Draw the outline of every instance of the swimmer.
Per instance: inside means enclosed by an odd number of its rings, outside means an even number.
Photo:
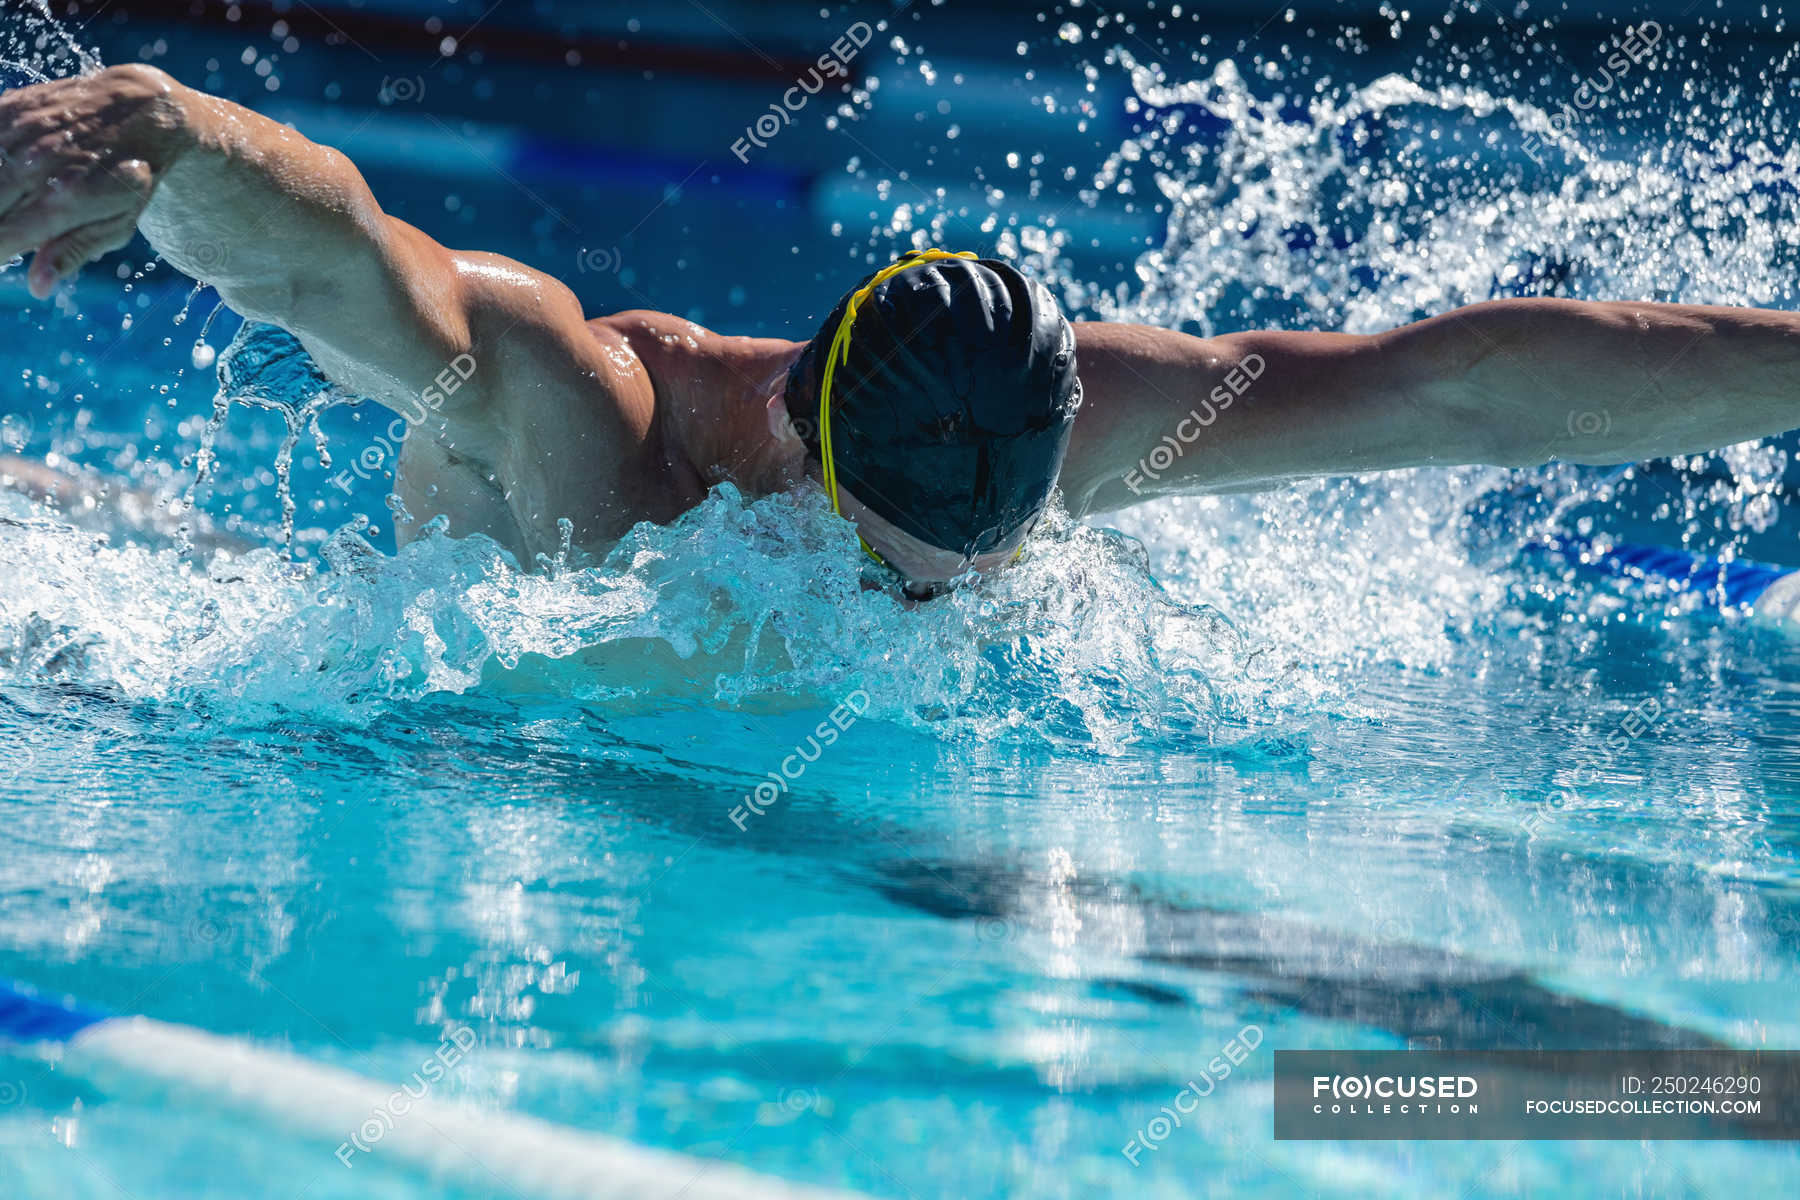
[[[442,515],[456,534],[486,533],[527,564],[560,547],[559,518],[571,520],[577,546],[602,549],[640,521],[669,522],[726,480],[751,496],[812,484],[856,527],[873,571],[917,599],[1012,562],[1057,488],[1076,517],[1168,495],[1251,491],[1309,477],[1458,464],[1621,463],[1711,450],[1800,425],[1800,314],[1744,308],[1512,298],[1475,304],[1377,335],[1249,331],[1204,339],[1154,327],[1066,321],[1048,291],[1002,262],[940,251],[915,252],[856,284],[808,341],[724,336],[668,314],[633,310],[589,320],[567,286],[496,254],[451,250],[382,211],[349,159],[249,110],[186,87],[150,65],[127,65],[0,95],[0,261],[32,251],[27,283],[39,298],[139,230],[172,266],[212,284],[235,311],[290,330],[336,383],[398,412],[408,425],[395,487],[417,523]]]

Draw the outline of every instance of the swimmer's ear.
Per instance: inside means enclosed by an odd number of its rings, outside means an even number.
[[[784,456],[803,456],[806,452],[806,445],[793,423],[784,397],[780,392],[767,401],[766,408],[769,432]]]
[[[807,447],[792,423],[783,396],[778,393],[767,402],[766,411],[767,428],[771,441],[765,461],[773,464],[777,488],[787,488],[798,484],[806,473]]]

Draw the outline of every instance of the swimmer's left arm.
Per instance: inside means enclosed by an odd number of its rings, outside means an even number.
[[[1060,480],[1065,501],[1075,514],[1111,511],[1167,495],[1256,491],[1301,478],[1419,465],[1431,460],[1406,432],[1407,392],[1372,338],[1332,333],[1264,332],[1200,338],[1161,328],[1108,323],[1075,324],[1078,366],[1084,394]]]
[[[1682,305],[1518,299],[1480,303],[1378,335],[1254,331],[1204,339],[1156,328],[1094,323],[1075,327],[1085,397],[1064,470],[1064,494],[1075,511],[1108,511],[1162,495],[1253,490],[1300,478],[1432,465],[1526,466],[1557,458],[1589,464],[1611,464],[1692,453],[1778,433],[1800,424],[1800,315],[1777,311]]]

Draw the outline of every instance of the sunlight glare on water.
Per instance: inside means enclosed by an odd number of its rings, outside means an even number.
[[[23,311],[3,449],[94,474],[114,497],[59,510],[5,491],[0,506],[0,974],[400,1080],[459,1022],[483,1045],[450,1088],[477,1103],[872,1195],[1191,1196],[1468,1194],[1668,1194],[1699,1177],[1717,1194],[1765,1195],[1795,1169],[1791,1149],[1750,1145],[1270,1143],[1269,1049],[1604,1038],[1800,1046],[1799,697],[1792,644],[1684,597],[1578,578],[1520,553],[1544,533],[1644,519],[1664,538],[1727,556],[1790,546],[1786,447],[1775,442],[1623,471],[1467,467],[1298,483],[1258,495],[1179,498],[1079,523],[1053,510],[1014,569],[915,609],[865,582],[855,531],[814,491],[750,499],[727,483],[667,526],[640,525],[614,546],[528,564],[443,525],[389,553],[384,415],[329,386],[292,338],[264,326],[185,333],[212,300],[143,270],[113,281],[140,291]],[[906,245],[979,245],[1049,282],[1074,314],[1214,334],[1259,327],[1370,332],[1501,295],[1792,305],[1800,189],[1784,50],[1724,51],[1671,27],[1593,111],[1563,112],[1614,42],[1463,2],[1342,30],[1279,19],[1258,39],[1198,38],[1178,5],[1132,19],[1096,4],[1045,13],[1016,63],[1020,97],[1090,138],[1092,158],[1069,164],[1021,142],[975,164],[934,149],[918,164],[977,177],[982,191],[938,194],[857,153],[842,169],[880,208],[829,243],[850,281]],[[45,1195],[103,1194],[96,1171],[183,1198],[238,1195],[195,1162],[321,1183],[312,1195],[441,1197],[434,1183],[373,1162],[350,1181],[315,1148],[163,1097],[95,1095],[37,1062],[0,1050],[0,1079],[24,1097],[0,1112],[0,1185],[24,1170]],[[873,42],[860,92],[827,117],[847,127],[911,85],[953,89],[962,75],[924,15]],[[1139,1165],[1119,1150],[1249,1024],[1267,1047]],[[87,62],[37,4],[10,14],[0,58],[57,78]],[[1129,260],[1098,263],[1081,219],[1151,217],[1157,233]],[[171,338],[172,368],[135,363],[128,334]],[[1570,430],[1630,419],[1568,396]],[[856,717],[820,751],[821,722],[856,695]],[[949,111],[943,145],[979,145],[973,120]],[[1627,713],[1655,712],[1647,734],[1610,748]]]

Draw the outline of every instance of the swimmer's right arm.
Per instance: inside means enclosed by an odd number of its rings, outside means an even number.
[[[562,284],[495,255],[453,253],[409,225],[383,213],[357,169],[344,155],[240,106],[190,89],[154,67],[133,64],[0,94],[0,261],[34,250],[28,285],[40,299],[93,258],[127,243],[135,224],[173,267],[213,285],[233,310],[294,332],[336,383],[402,411],[417,411],[418,398],[458,355],[476,355],[480,371],[444,405],[444,417],[469,420],[493,394],[554,396],[591,379],[597,358],[578,303]]]

